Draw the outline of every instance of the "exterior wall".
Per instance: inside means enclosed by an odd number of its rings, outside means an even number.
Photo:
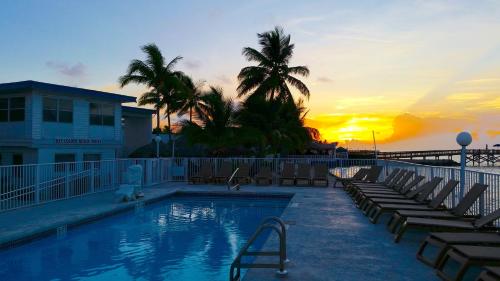
[[[36,149],[24,148],[19,148],[1,147],[0,150],[0,159],[1,157],[0,165],[13,165],[13,156],[16,154],[22,154],[23,156],[23,164],[26,164],[37,163],[38,158],[37,151]]]
[[[77,161],[82,161],[85,153],[101,155],[101,159],[113,159],[120,153],[123,141],[122,124],[122,108],[120,102],[114,102],[114,126],[89,125],[89,107],[91,102],[102,103],[111,103],[106,100],[82,98],[84,97],[38,92],[27,92],[1,96],[6,97],[25,96],[25,122],[0,122],[0,153],[2,160],[1,165],[7,165],[12,164],[12,155],[18,153],[23,154],[23,164],[54,162],[54,154],[59,153],[75,153]],[[49,122],[43,121],[43,100],[44,96],[58,98],[73,99],[73,123]],[[61,141],[75,141],[81,144],[62,144]],[[145,135],[149,138],[150,130]],[[91,140],[93,143],[84,143]]]
[[[54,148],[42,148],[38,149],[38,163],[55,163],[55,154],[75,154],[75,159],[78,163],[78,161],[83,161],[84,154],[98,154],[101,156],[101,160],[112,159],[116,158],[115,148],[108,148],[94,147],[91,146],[87,147],[68,147],[60,148],[62,147]]]
[[[86,138],[89,134],[89,103],[84,100],[75,100],[73,106],[74,104],[73,115],[74,120],[73,123],[73,136],[76,138]]]
[[[132,115],[134,116],[124,116],[123,133],[123,144],[122,157],[127,157],[134,151],[138,148],[150,143],[152,140],[151,136],[152,128],[151,115],[145,115],[138,116]]]
[[[91,101],[80,98],[73,98],[73,123],[45,122],[42,117],[43,99],[45,95],[38,93],[36,95],[38,97],[39,103],[35,104],[36,112],[40,111],[39,118],[37,117],[38,122],[35,122],[33,127],[40,131],[41,139],[45,139],[48,140],[57,138],[94,139],[113,141],[118,145],[121,143],[121,103],[114,103],[115,126],[107,126],[89,125],[89,108],[90,102],[105,103],[97,100]],[[51,97],[58,98],[58,96],[52,95],[46,95]]]

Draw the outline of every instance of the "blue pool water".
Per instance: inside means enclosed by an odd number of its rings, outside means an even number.
[[[230,264],[242,246],[255,230],[262,219],[267,216],[280,216],[289,201],[287,198],[264,198],[175,196],[160,202],[146,206],[142,210],[123,213],[69,230],[65,237],[52,236],[0,252],[0,281],[46,280],[171,280],[228,280]],[[256,247],[261,246],[265,238],[256,242]]]

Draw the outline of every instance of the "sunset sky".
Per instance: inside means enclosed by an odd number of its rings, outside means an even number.
[[[308,65],[312,75],[303,79],[311,91],[311,97],[306,104],[309,109],[307,125],[318,128],[324,138],[330,141],[340,141],[351,148],[372,149],[372,130],[380,150],[408,150],[456,148],[455,137],[460,130],[470,130],[474,138],[472,146],[477,148],[500,143],[500,1],[276,1],[23,1],[7,0],[0,3],[0,83],[24,80],[32,80],[83,87],[138,96],[142,89],[133,85],[120,90],[117,84],[118,77],[124,74],[130,60],[144,57],[139,47],[148,43],[157,43],[168,60],[180,54],[184,59],[177,67],[198,80],[223,87],[226,95],[235,96],[238,71],[248,64],[240,53],[244,46],[258,47],[256,33],[266,31],[279,24],[290,34],[296,46],[292,65]]]

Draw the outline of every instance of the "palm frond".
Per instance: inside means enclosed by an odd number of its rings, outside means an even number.
[[[294,87],[299,90],[299,92],[307,98],[311,97],[310,96],[310,92],[306,85],[303,82],[292,76],[288,75],[286,78],[286,81],[292,85]]]
[[[307,66],[297,66],[293,67],[289,67],[288,69],[288,73],[291,74],[297,74],[305,77],[309,76],[310,72]]]

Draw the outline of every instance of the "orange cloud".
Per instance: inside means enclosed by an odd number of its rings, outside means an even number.
[[[401,115],[350,114],[324,115],[311,118],[306,120],[306,125],[317,128],[320,132],[322,138],[331,141],[338,141],[351,144],[354,142],[362,148],[362,145],[371,146],[373,142],[373,132],[375,132],[376,142],[381,145],[389,145],[393,148],[396,143],[404,141],[406,142],[418,139],[421,141],[426,139],[430,140],[439,136],[445,136],[446,141],[445,144],[454,145],[454,135],[460,131],[467,130],[471,132],[475,141],[480,138],[481,124],[475,119],[440,117],[421,117],[406,113]],[[488,134],[493,137],[499,132],[497,131],[489,131]]]

